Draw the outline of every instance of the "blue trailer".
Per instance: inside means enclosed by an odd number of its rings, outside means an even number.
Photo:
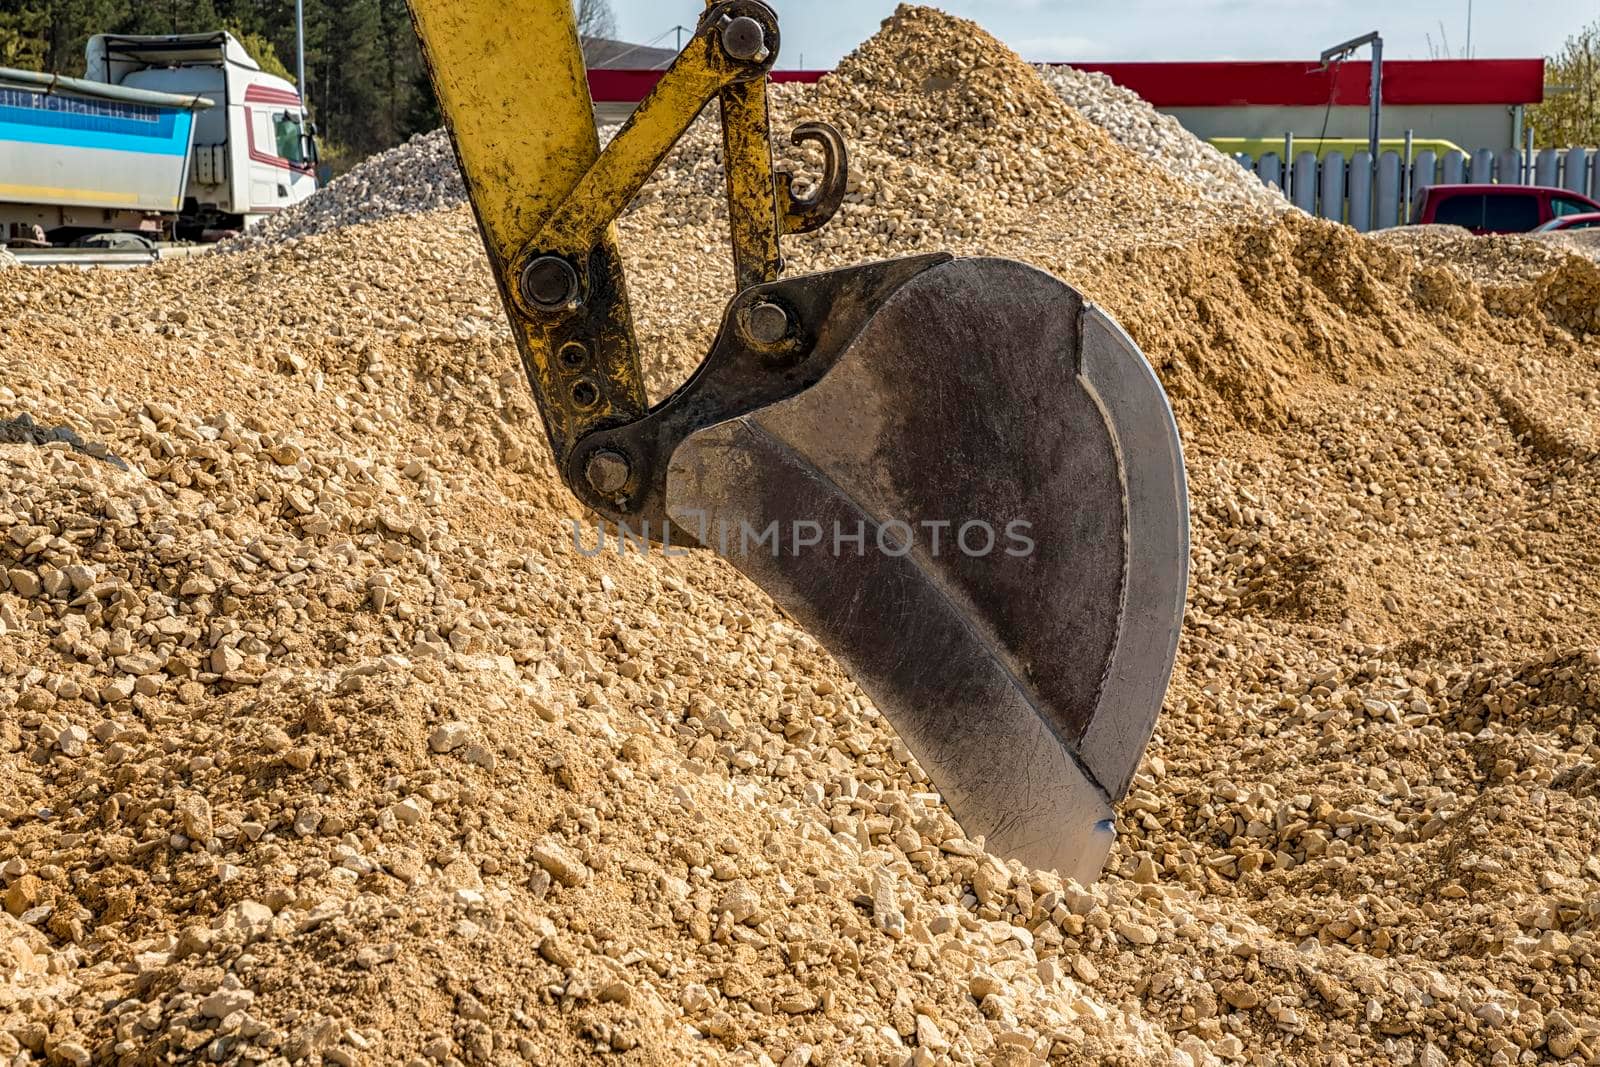
[[[100,35],[89,40],[86,77],[77,79],[0,67],[0,243],[66,243],[89,234],[125,231],[193,239],[240,230],[305,198],[315,191],[315,145],[300,95],[291,83],[265,73],[229,34],[217,33],[158,37]]]
[[[49,233],[68,230],[147,229],[146,217],[176,216],[182,206],[191,160],[196,112],[212,107],[209,100],[0,68],[0,218],[16,229],[38,227]]]

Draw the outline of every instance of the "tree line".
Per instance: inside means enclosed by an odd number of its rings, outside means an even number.
[[[1566,41],[1561,52],[1547,60],[1545,102],[1529,109],[1529,119],[1535,131],[1536,143],[1541,147],[1600,146],[1600,20],[1589,24]]]
[[[413,32],[405,0],[304,0],[306,47],[306,94],[321,136],[324,159],[337,169],[440,125],[441,120]],[[88,38],[96,33],[165,34],[229,30],[264,69],[293,81],[296,55],[295,0],[0,0],[0,65],[75,76],[84,72],[84,51]],[[615,21],[606,0],[574,0],[585,35],[606,36],[614,32]]]

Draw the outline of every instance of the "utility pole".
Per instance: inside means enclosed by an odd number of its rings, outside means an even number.
[[[1381,35],[1375,31],[1323,51],[1321,58],[1321,69],[1326,70],[1334,60],[1341,60],[1365,46],[1371,46],[1371,60],[1369,114],[1369,150],[1371,174],[1369,184],[1369,230],[1376,230],[1378,219],[1377,192],[1381,130],[1382,88],[1382,60],[1383,44]]]
[[[297,87],[301,96],[302,108],[307,106],[308,94],[306,85],[305,64],[306,49],[305,44],[304,15],[304,0],[296,0],[295,8],[296,22],[297,56]]]
[[[1473,0],[1468,0],[1467,8],[1466,59],[1472,59],[1473,2]]]

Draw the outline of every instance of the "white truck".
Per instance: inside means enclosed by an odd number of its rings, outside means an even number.
[[[64,244],[92,235],[129,231],[160,239],[202,240],[241,230],[312,195],[317,184],[315,138],[299,93],[289,81],[265,73],[230,34],[155,36],[96,35],[88,43],[86,76],[79,80],[0,67],[0,244]]]

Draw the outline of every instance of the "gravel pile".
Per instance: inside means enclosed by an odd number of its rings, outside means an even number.
[[[1078,118],[1026,65],[968,23],[906,7],[825,86],[784,113],[837,116],[859,147],[855,197],[830,233],[790,243],[797,270],[934,246],[1018,256],[1058,272],[1120,317],[1174,393],[1192,470],[1195,584],[1177,673],[1156,738],[1121,814],[1110,872],[1091,888],[1002,861],[962,834],[906,749],[826,652],[716,558],[577,552],[569,520],[582,519],[554,472],[468,209],[458,206],[138,272],[6,271],[0,285],[0,483],[0,1056],[11,1063],[570,1064],[609,1054],[644,1063],[1442,1067],[1591,1062],[1600,1043],[1595,926],[1600,919],[1600,553],[1596,549],[1600,268],[1580,257],[1516,260],[1505,281],[1484,285],[1443,251],[1396,247],[1293,212],[1245,221]],[[732,272],[693,142],[620,225],[654,389],[666,390],[698,361]]]
[[[1083,133],[1084,120],[1101,127],[1115,142],[1143,156],[1208,200],[1257,213],[1276,213],[1290,209],[1287,201],[1138,96],[1102,75],[1061,67],[1039,67],[1036,80],[1013,55],[991,97],[1014,118],[1018,103],[1039,127],[1025,136],[1048,157]],[[447,133],[439,129],[366,161],[305,202],[224,245],[229,250],[245,249],[399,215],[413,214],[465,202],[466,194]],[[725,218],[725,207],[717,203],[722,186],[720,129],[713,108],[676,149],[665,178],[653,184],[642,199],[666,198],[687,212],[686,221],[707,222]],[[860,112],[851,93],[851,59],[819,90],[797,85],[771,86],[776,129],[823,116],[844,129],[854,151],[872,151],[879,142],[858,124],[871,121],[882,109]],[[952,151],[973,166],[974,183],[958,197],[954,234],[969,238],[975,231],[961,224],[997,192],[1009,199],[1013,190],[995,187],[992,164],[1007,161],[1015,142],[998,154],[983,147],[973,128],[953,131],[922,123],[916,135],[943,145],[931,157],[947,161]],[[874,209],[884,205],[875,194],[881,181],[905,188],[918,180],[915,166],[904,167],[904,149],[890,145],[887,152],[852,160],[857,179],[851,203]],[[972,62],[989,66],[991,58],[941,43],[942,56],[914,82],[895,81],[930,101],[946,95],[938,88]],[[1037,190],[1058,189],[1062,173],[1034,160],[1032,179]],[[808,157],[791,155],[783,137],[776,145],[785,166],[804,166]],[[990,125],[1012,138],[1022,133],[1015,122],[995,123],[986,115],[978,130]],[[1045,104],[1051,90],[1071,111]],[[912,52],[903,59],[914,66],[925,64],[925,57]],[[878,56],[873,62],[892,63],[903,57]],[[601,130],[602,145],[617,127]],[[1036,195],[1019,183],[1024,199]],[[972,101],[962,98],[957,108],[968,108]],[[700,205],[696,192],[711,198]]]
[[[1134,152],[1145,155],[1170,174],[1194,187],[1204,198],[1256,211],[1275,213],[1289,210],[1291,206],[1278,190],[1269,187],[1212,146],[1189,132],[1175,119],[1158,111],[1135,92],[1115,84],[1106,74],[1053,65],[1039,68],[1044,80],[1083,117],[1103,128],[1117,143]]]
[[[466,193],[448,133],[443,129],[412,137],[406,144],[369,158],[303,202],[224,244],[224,250],[241,250],[395,216],[414,214],[466,202]]]

